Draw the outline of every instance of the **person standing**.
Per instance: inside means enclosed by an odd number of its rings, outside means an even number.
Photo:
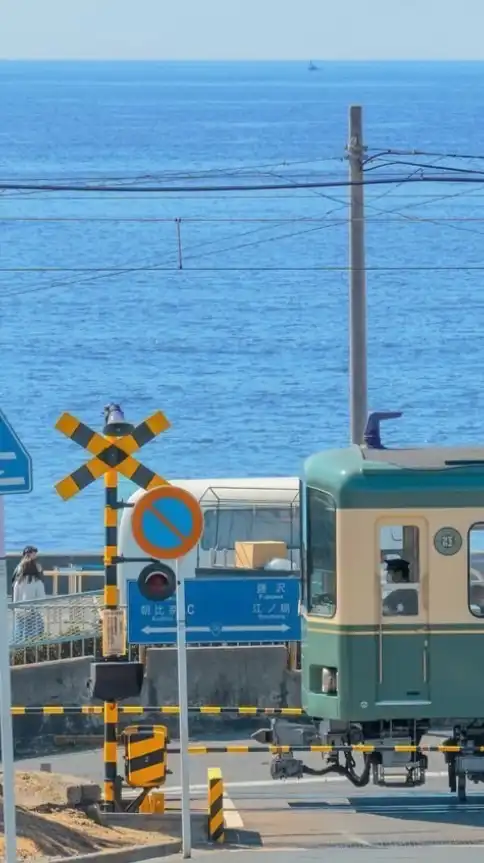
[[[12,581],[12,587],[20,574],[29,574],[33,575],[37,573],[43,578],[43,570],[37,558],[38,550],[35,546],[29,545],[24,548],[21,559],[14,571]]]
[[[25,603],[25,607],[15,608],[15,632],[14,636],[15,642],[28,640],[37,638],[44,633],[44,623],[42,614],[35,606],[29,605],[36,600],[43,599],[46,595],[42,568],[36,559],[38,551],[34,546],[27,546],[24,550],[21,561],[14,571],[13,584],[13,603]]]

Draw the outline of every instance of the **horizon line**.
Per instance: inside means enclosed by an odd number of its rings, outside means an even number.
[[[465,58],[461,57],[441,58],[408,58],[404,57],[396,58],[331,58],[327,59],[319,58],[239,58],[186,58],[124,57],[84,57],[80,56],[70,57],[0,57],[0,63],[146,63],[169,64],[179,63],[234,64],[251,64],[270,63],[299,64],[312,62],[324,65],[334,64],[403,63],[484,63],[484,58]]]

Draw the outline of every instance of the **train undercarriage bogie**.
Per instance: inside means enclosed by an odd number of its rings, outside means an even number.
[[[461,722],[454,725],[452,735],[442,743],[447,747],[455,747],[456,751],[445,751],[445,760],[447,765],[449,789],[452,793],[456,793],[459,802],[465,802],[467,794],[467,782],[478,784],[484,782],[484,720],[478,719],[468,722]]]
[[[322,776],[333,772],[344,777],[357,787],[363,787],[370,783],[382,787],[400,787],[413,788],[425,784],[428,758],[424,748],[420,749],[422,737],[430,731],[430,722],[426,720],[394,720],[357,723],[328,720],[309,720],[304,724],[276,718],[272,720],[270,728],[262,729],[252,736],[259,742],[284,747],[289,747],[289,751],[273,754],[270,771],[272,779],[299,778],[305,775]],[[455,751],[443,751],[448,771],[449,790],[457,795],[459,801],[465,802],[467,782],[478,783],[484,782],[484,720],[472,720],[454,725],[452,735],[440,744],[445,747],[455,747]],[[322,753],[323,766],[318,768],[305,764],[303,759],[307,753],[298,750],[311,746],[330,746],[334,748]],[[360,758],[360,768],[356,763]]]

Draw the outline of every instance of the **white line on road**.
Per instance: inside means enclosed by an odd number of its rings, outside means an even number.
[[[224,819],[226,828],[231,829],[242,829],[244,825],[242,818],[235,806],[234,802],[229,798],[224,795]]]
[[[224,782],[225,788],[234,790],[248,788],[260,788],[271,787],[275,790],[281,790],[289,786],[296,786],[301,787],[312,784],[319,784],[332,782],[347,782],[346,778],[339,776],[328,776],[324,777],[314,777],[299,779],[289,779],[276,781],[272,779],[234,782]],[[448,776],[447,771],[429,772],[426,774],[427,778],[440,778]],[[166,794],[180,795],[181,791],[181,787],[177,786],[173,787],[171,786],[164,789]],[[197,785],[191,785],[191,792],[206,792],[207,784],[199,784]]]

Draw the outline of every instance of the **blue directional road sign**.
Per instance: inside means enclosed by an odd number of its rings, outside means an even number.
[[[27,493],[32,491],[33,486],[32,463],[31,457],[3,413],[0,410],[0,495],[7,495]]]
[[[234,577],[222,578],[194,578],[185,580],[187,643],[224,643],[283,642],[300,640],[301,633],[299,611],[299,579],[295,577],[265,577],[257,578],[252,576],[243,578]],[[128,581],[128,642],[132,644],[176,644],[176,596],[159,603],[146,601],[141,594],[136,580]]]

